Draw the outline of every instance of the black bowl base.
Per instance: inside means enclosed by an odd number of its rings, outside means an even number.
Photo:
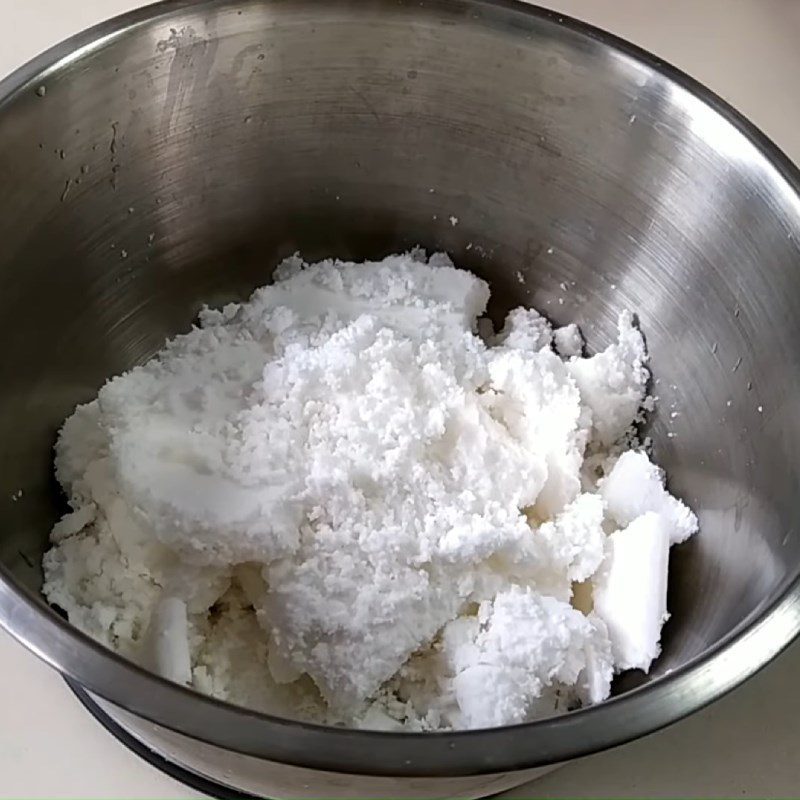
[[[160,771],[197,792],[219,800],[258,800],[255,795],[238,792],[226,786],[207,779],[173,763],[150,749],[126,731],[105,712],[99,706],[80,685],[68,678],[64,679],[79,701],[96,720],[111,734],[130,750]]]

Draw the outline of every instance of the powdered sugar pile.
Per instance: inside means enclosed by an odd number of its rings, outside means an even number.
[[[56,449],[56,473],[74,509],[53,528],[53,547],[44,558],[46,596],[66,610],[72,622],[111,647],[201,691],[274,713],[335,724],[426,730],[511,724],[607,697],[615,667],[650,667],[666,612],[666,548],[697,530],[695,515],[663,489],[663,477],[642,452],[619,453],[643,404],[648,376],[644,343],[627,312],[620,316],[618,342],[592,358],[581,358],[582,340],[575,325],[554,331],[535,310],[516,308],[498,335],[474,335],[490,294],[485,282],[453,266],[447,257],[414,251],[375,263],[303,263],[296,257],[280,266],[274,284],[257,290],[247,303],[202,312],[199,327],[171,341],[152,361],[110,381],[64,423]],[[643,579],[639,598],[626,596],[627,573],[615,559],[615,529],[635,525],[647,529],[632,560]],[[652,611],[628,624],[626,607],[640,600]],[[591,610],[591,580],[597,584],[597,611]]]

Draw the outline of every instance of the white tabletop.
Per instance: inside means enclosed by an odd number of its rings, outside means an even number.
[[[800,690],[800,648],[798,644],[733,694],[688,719],[644,740],[570,764],[510,797],[692,796],[769,797],[800,795]],[[794,160],[800,163],[800,0],[564,0],[541,3],[606,28],[660,55],[707,84],[754,121]],[[189,798],[201,796],[155,770],[117,742],[86,713],[57,674],[0,631],[0,661],[3,678],[0,687],[0,798]],[[143,3],[132,0],[0,0],[0,77],[50,45],[87,26]]]

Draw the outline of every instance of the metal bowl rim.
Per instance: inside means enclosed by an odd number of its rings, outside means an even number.
[[[663,728],[721,697],[765,666],[800,634],[800,567],[767,607],[754,613],[708,650],[675,671],[637,689],[593,707],[527,724],[494,729],[439,733],[395,733],[334,728],[283,719],[237,707],[172,683],[138,667],[71,626],[38,597],[16,584],[8,570],[0,564],[0,625],[22,644],[73,681],[127,711],[176,732],[237,753],[313,769],[392,777],[452,777],[520,770],[561,762],[615,746]],[[741,133],[785,182],[800,208],[800,170],[767,136],[725,100],[681,70],[632,43],[573,17],[519,0],[437,0],[442,3],[472,7],[490,13],[505,12],[558,25],[642,64],[702,101]],[[139,27],[182,11],[193,11],[215,0],[161,0],[103,21],[53,46],[0,81],[0,111],[21,93],[42,85],[68,63]],[[368,5],[386,0],[358,0]]]

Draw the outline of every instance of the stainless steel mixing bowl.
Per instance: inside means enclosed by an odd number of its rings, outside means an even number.
[[[361,795],[475,796],[510,787],[560,762],[637,737],[677,720],[734,687],[785,647],[800,629],[800,534],[797,522],[800,378],[800,182],[797,171],[770,142],[725,104],[685,76],[628,44],[572,20],[506,0],[171,0],[108,22],[55,48],[0,83],[0,331],[6,344],[0,364],[0,563],[0,620],[21,642],[93,693],[135,736],[183,766],[241,790],[282,796]],[[702,533],[673,552],[665,651],[651,674],[618,681],[613,700],[594,708],[520,727],[457,734],[405,735],[326,729],[263,716],[209,699],[150,675],[87,640],[41,601],[39,561],[62,502],[50,475],[54,431],[76,403],[91,398],[105,378],[149,357],[168,336],[187,328],[201,304],[240,298],[267,279],[276,260],[299,249],[309,258],[378,256],[417,244],[451,252],[457,262],[491,281],[498,315],[515,303],[533,304],[559,321],[580,320],[594,348],[609,342],[618,310],[635,309],[647,336],[660,404],[650,431],[674,489],[698,511]]]

